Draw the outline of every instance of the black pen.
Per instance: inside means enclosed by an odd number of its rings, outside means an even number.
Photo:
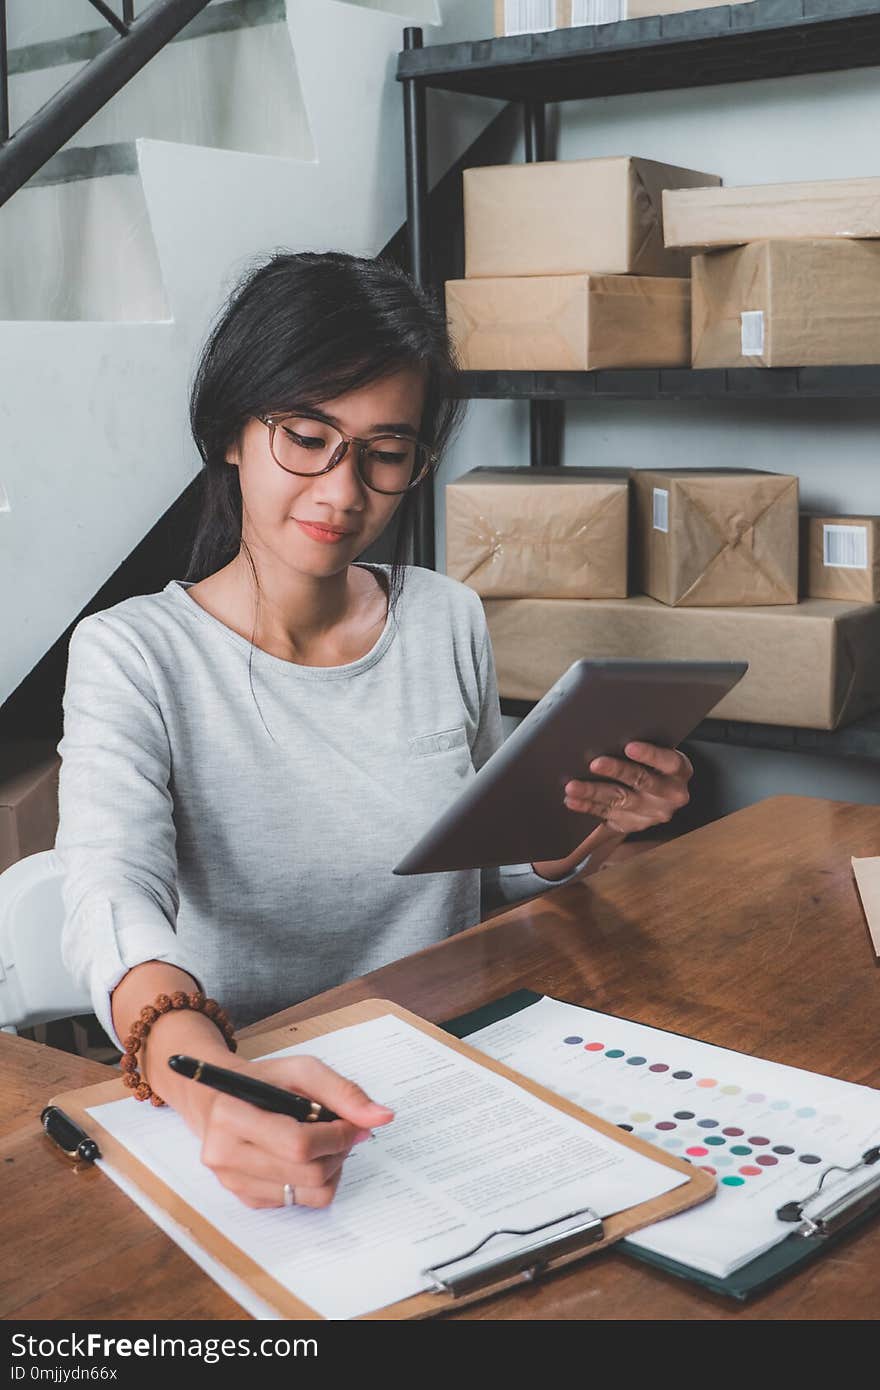
[[[99,1147],[66,1113],[56,1106],[46,1106],[41,1114],[41,1122],[46,1133],[69,1157],[85,1162],[91,1162],[101,1157]]]
[[[269,1084],[251,1076],[221,1068],[185,1055],[176,1054],[168,1058],[168,1065],[177,1073],[270,1112],[286,1115],[305,1123],[334,1121],[339,1118],[336,1114],[315,1101]]]

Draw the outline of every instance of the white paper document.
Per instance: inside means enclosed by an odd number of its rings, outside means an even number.
[[[794,1229],[776,1216],[777,1207],[804,1199],[816,1186],[820,1172],[834,1164],[848,1167],[880,1139],[880,1091],[745,1055],[544,997],[537,1003],[468,1037],[467,1042],[575,1103],[716,1176],[718,1188],[714,1199],[637,1232],[628,1243],[722,1278],[785,1238]],[[875,1170],[863,1169],[849,1177],[833,1173],[822,1186],[823,1202],[860,1184]],[[822,1203],[807,1208],[815,1216]]]
[[[603,1217],[669,1192],[687,1181],[683,1175],[605,1137],[389,1013],[268,1055],[275,1057],[311,1054],[361,1085],[372,1098],[394,1109],[396,1118],[351,1152],[333,1204],[322,1211],[298,1207],[252,1211],[226,1190],[200,1160],[198,1140],[174,1111],[140,1105],[131,1097],[90,1108],[90,1114],[189,1205],[297,1297],[326,1318],[351,1318],[375,1310],[433,1286],[424,1269],[458,1256],[500,1228],[528,1229],[588,1209]],[[481,1253],[503,1255],[522,1245],[522,1237],[499,1235]]]

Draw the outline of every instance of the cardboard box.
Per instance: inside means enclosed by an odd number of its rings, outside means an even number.
[[[51,744],[34,741],[23,741],[0,747],[0,872],[26,856],[54,847],[58,823],[58,773],[60,759]]]
[[[732,4],[736,5],[737,0],[624,0],[627,11],[626,18],[637,18],[676,14]],[[749,2],[749,0],[739,0],[740,4]]]
[[[721,248],[763,240],[848,238],[880,238],[880,178],[851,179],[751,186],[663,190],[662,201],[665,246],[676,248]]]
[[[639,470],[631,473],[635,497],[637,584],[646,594],[669,606],[753,606],[795,604],[798,598],[798,478],[755,470]]]
[[[669,608],[645,596],[621,600],[485,600],[501,695],[507,698],[537,700],[576,659],[587,657],[747,660],[750,666],[744,678],[714,709],[713,718],[818,729],[834,729],[880,707],[880,606],[811,599],[785,608],[701,609]]]
[[[505,36],[544,31],[568,27],[570,22],[572,0],[494,0],[495,36]]]
[[[446,305],[450,331],[463,370],[591,370],[600,368],[687,366],[690,354],[690,281],[656,277],[599,276],[577,275],[448,281],[446,285]]]
[[[464,170],[465,278],[556,275],[585,273],[689,276],[691,258],[684,252],[664,248],[662,223],[662,191],[666,188],[703,186],[720,183],[717,176],[633,157],[610,157],[584,160],[550,161],[469,168]]]
[[[629,479],[625,471],[609,472],[571,467],[541,469],[480,467],[465,474],[446,486],[446,573],[488,597],[624,598],[627,594],[629,511]]]
[[[494,11],[496,36],[535,32],[564,27],[616,22],[622,20],[678,13],[729,4],[732,0],[495,0]]]
[[[692,361],[697,368],[842,365],[880,362],[880,240],[773,240],[694,256],[692,275]]]
[[[805,591],[809,596],[869,603],[880,603],[880,516],[828,516],[806,515],[802,518],[806,532]]]

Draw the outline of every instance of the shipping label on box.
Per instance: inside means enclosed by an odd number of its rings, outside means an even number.
[[[639,658],[645,660],[741,660],[750,663],[746,675],[712,712],[714,718],[803,728],[834,729],[880,707],[880,606],[812,599],[787,607],[745,608],[671,608],[644,596],[620,600],[487,599],[484,603],[502,698],[538,700],[573,661],[586,657]]]
[[[695,368],[754,366],[821,366],[880,362],[880,240],[804,240],[762,242],[694,256],[692,274],[692,363]]]
[[[507,36],[571,27],[612,23],[630,19],[676,14],[730,4],[732,0],[494,0],[495,36]]]
[[[466,278],[556,275],[587,273],[689,276],[691,259],[687,253],[664,248],[662,221],[662,193],[665,188],[703,186],[721,182],[714,175],[633,157],[611,157],[586,160],[553,161],[470,168],[463,173]]]
[[[806,594],[818,598],[845,599],[869,603],[880,603],[880,516],[804,516],[806,527]]]
[[[494,0],[495,36],[511,36],[551,30],[567,27],[570,23],[571,9],[571,0]]]
[[[638,582],[643,591],[662,603],[673,606],[755,606],[795,604],[798,596],[798,478],[758,471],[716,470],[633,470],[632,477],[635,499]]]
[[[715,8],[724,5],[736,4],[738,0],[621,0],[626,9],[625,18],[631,19],[680,14]],[[739,3],[749,3],[749,0],[739,0]]]
[[[471,471],[446,486],[446,573],[487,597],[626,597],[627,591],[629,508],[628,474],[569,467],[549,469],[483,467]]]
[[[708,248],[729,247],[763,240],[880,238],[880,177],[737,187],[664,190],[662,200],[665,245],[669,248]]]
[[[689,358],[690,310],[690,282],[660,277],[592,276],[544,276],[450,281],[446,283],[446,305],[450,331],[462,370],[589,370],[614,367],[670,367],[687,365]]]

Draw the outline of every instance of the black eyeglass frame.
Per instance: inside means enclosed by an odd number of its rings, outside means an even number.
[[[268,428],[270,453],[276,465],[289,474],[304,477],[318,477],[330,471],[344,460],[350,445],[357,446],[356,465],[359,478],[370,490],[386,496],[401,496],[414,490],[433,471],[439,455],[426,444],[410,435],[382,432],[365,438],[349,435],[327,421],[304,410],[276,412],[256,416]],[[275,430],[282,421],[291,419],[309,420],[333,429],[341,436],[342,444],[335,451],[329,462],[322,469],[306,472],[291,469],[280,463],[274,451]],[[416,477],[404,489],[391,491],[377,488],[368,482],[362,468],[363,451],[369,445],[383,439],[394,439],[417,445],[425,453],[426,461]]]

